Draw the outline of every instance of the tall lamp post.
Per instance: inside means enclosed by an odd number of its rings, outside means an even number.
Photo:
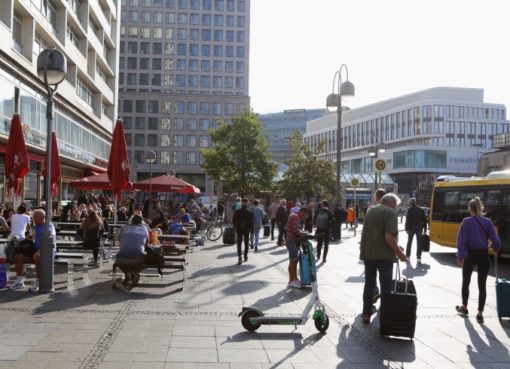
[[[148,151],[146,154],[146,163],[149,164],[150,168],[149,189],[149,205],[148,212],[149,218],[152,218],[153,207],[152,192],[152,166],[156,161],[156,152],[154,151]]]
[[[341,204],[341,165],[342,137],[341,131],[342,115],[342,98],[347,98],[354,97],[355,93],[355,87],[348,79],[348,69],[346,64],[342,64],[339,69],[334,75],[333,82],[332,93],[327,96],[326,107],[331,110],[337,110],[337,131],[336,142],[337,146],[336,150],[337,180],[336,186],[338,203]],[[341,76],[342,70],[345,70],[346,78],[345,82],[342,82],[342,78]],[[335,94],[335,82],[337,87]]]
[[[45,227],[41,241],[40,260],[40,281],[39,292],[54,292],[53,279],[54,273],[53,250],[54,241],[50,226],[52,217],[51,178],[51,168],[52,164],[51,160],[52,146],[52,124],[54,112],[53,105],[53,96],[59,84],[65,79],[67,71],[67,65],[65,56],[59,51],[53,48],[42,50],[37,59],[37,70],[38,76],[44,83],[48,95],[47,100],[46,119],[47,117],[46,160],[46,169],[45,194],[46,206],[45,213]]]

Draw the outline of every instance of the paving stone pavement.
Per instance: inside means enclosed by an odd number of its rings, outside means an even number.
[[[27,291],[0,291],[0,368],[76,368],[125,369],[129,368],[216,369],[310,369],[445,368],[510,369],[510,323],[498,321],[495,311],[494,278],[489,276],[485,325],[479,325],[473,317],[464,319],[456,315],[453,307],[460,302],[461,275],[451,250],[432,245],[431,253],[423,256],[423,265],[416,265],[415,260],[403,268],[403,273],[413,278],[418,291],[419,306],[415,340],[391,339],[379,337],[377,315],[369,326],[360,322],[363,266],[358,259],[359,233],[343,230],[343,243],[331,243],[327,263],[319,264],[319,286],[321,299],[326,305],[331,321],[327,334],[317,333],[312,321],[303,326],[261,326],[257,332],[247,332],[242,328],[238,314],[243,306],[255,306],[270,314],[300,314],[310,297],[307,290],[287,289],[287,250],[266,239],[262,239],[257,253],[250,252],[248,262],[237,266],[236,246],[225,246],[218,242],[209,242],[191,252],[184,282],[181,272],[166,274],[163,280],[153,276],[143,275],[140,286],[129,292],[111,289],[110,263],[103,270],[92,269],[88,280],[75,282],[75,289],[51,294],[33,294]],[[476,286],[472,285],[471,305],[476,306]],[[406,244],[405,233],[401,232],[401,244]]]

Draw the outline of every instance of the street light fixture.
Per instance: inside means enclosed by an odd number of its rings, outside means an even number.
[[[50,227],[52,216],[51,179],[51,168],[52,164],[51,160],[52,146],[52,124],[54,112],[53,105],[53,96],[59,84],[65,79],[67,71],[67,65],[65,56],[59,51],[53,48],[42,50],[37,59],[37,72],[38,76],[43,82],[48,95],[47,99],[46,116],[47,120],[46,157],[46,167],[45,196],[46,203],[45,212],[45,229],[41,240],[40,259],[40,281],[39,292],[54,292],[53,279],[54,273],[53,250],[54,241]]]
[[[156,161],[156,152],[154,151],[148,151],[146,154],[146,163],[149,164],[150,168],[149,189],[149,205],[148,212],[149,218],[152,218],[153,207],[152,194],[152,166]]]
[[[341,204],[341,165],[342,137],[341,131],[342,115],[342,99],[347,99],[355,96],[355,87],[348,79],[348,69],[346,64],[342,64],[339,69],[334,75],[332,93],[327,96],[326,104],[328,109],[333,110],[337,109],[337,135],[336,139],[337,149],[336,157],[337,181],[336,186],[338,203]],[[346,78],[345,82],[342,82],[341,72],[345,69]],[[337,88],[335,94],[335,81]]]

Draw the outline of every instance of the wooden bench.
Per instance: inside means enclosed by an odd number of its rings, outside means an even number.
[[[86,253],[61,252],[57,252],[55,255],[56,260],[59,260],[60,258],[69,259],[82,259],[82,273],[83,279],[89,278],[88,277],[88,265],[90,258],[90,254]]]

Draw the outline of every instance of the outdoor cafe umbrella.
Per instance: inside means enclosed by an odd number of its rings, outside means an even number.
[[[59,188],[59,182],[61,175],[61,169],[59,155],[56,133],[52,131],[52,142],[51,149],[52,147],[51,160],[51,176],[49,182],[47,178],[46,167],[46,159],[45,159],[42,173],[47,183],[51,183],[51,196],[54,197],[58,194]]]
[[[113,135],[111,148],[107,170],[108,177],[110,180],[115,207],[114,216],[114,223],[117,223],[117,206],[118,200],[121,196],[121,190],[129,185],[129,181],[130,167],[127,152],[127,148],[122,120],[117,119]]]
[[[70,186],[83,190],[112,190],[111,184],[109,179],[107,173],[101,173],[103,174],[98,174],[71,181]],[[127,186],[122,187],[122,190],[127,190],[132,188],[131,183],[128,183]]]
[[[19,114],[14,114],[11,124],[5,157],[5,175],[8,179],[7,184],[9,194],[11,194],[13,198],[13,205],[15,208],[15,202],[16,196],[22,195],[22,178],[29,172],[29,164],[28,153],[26,148]]]
[[[200,194],[200,189],[188,183],[173,176],[169,175],[163,175],[158,177],[137,182],[133,184],[133,188],[147,192],[151,191],[154,192],[170,192],[192,194]]]

